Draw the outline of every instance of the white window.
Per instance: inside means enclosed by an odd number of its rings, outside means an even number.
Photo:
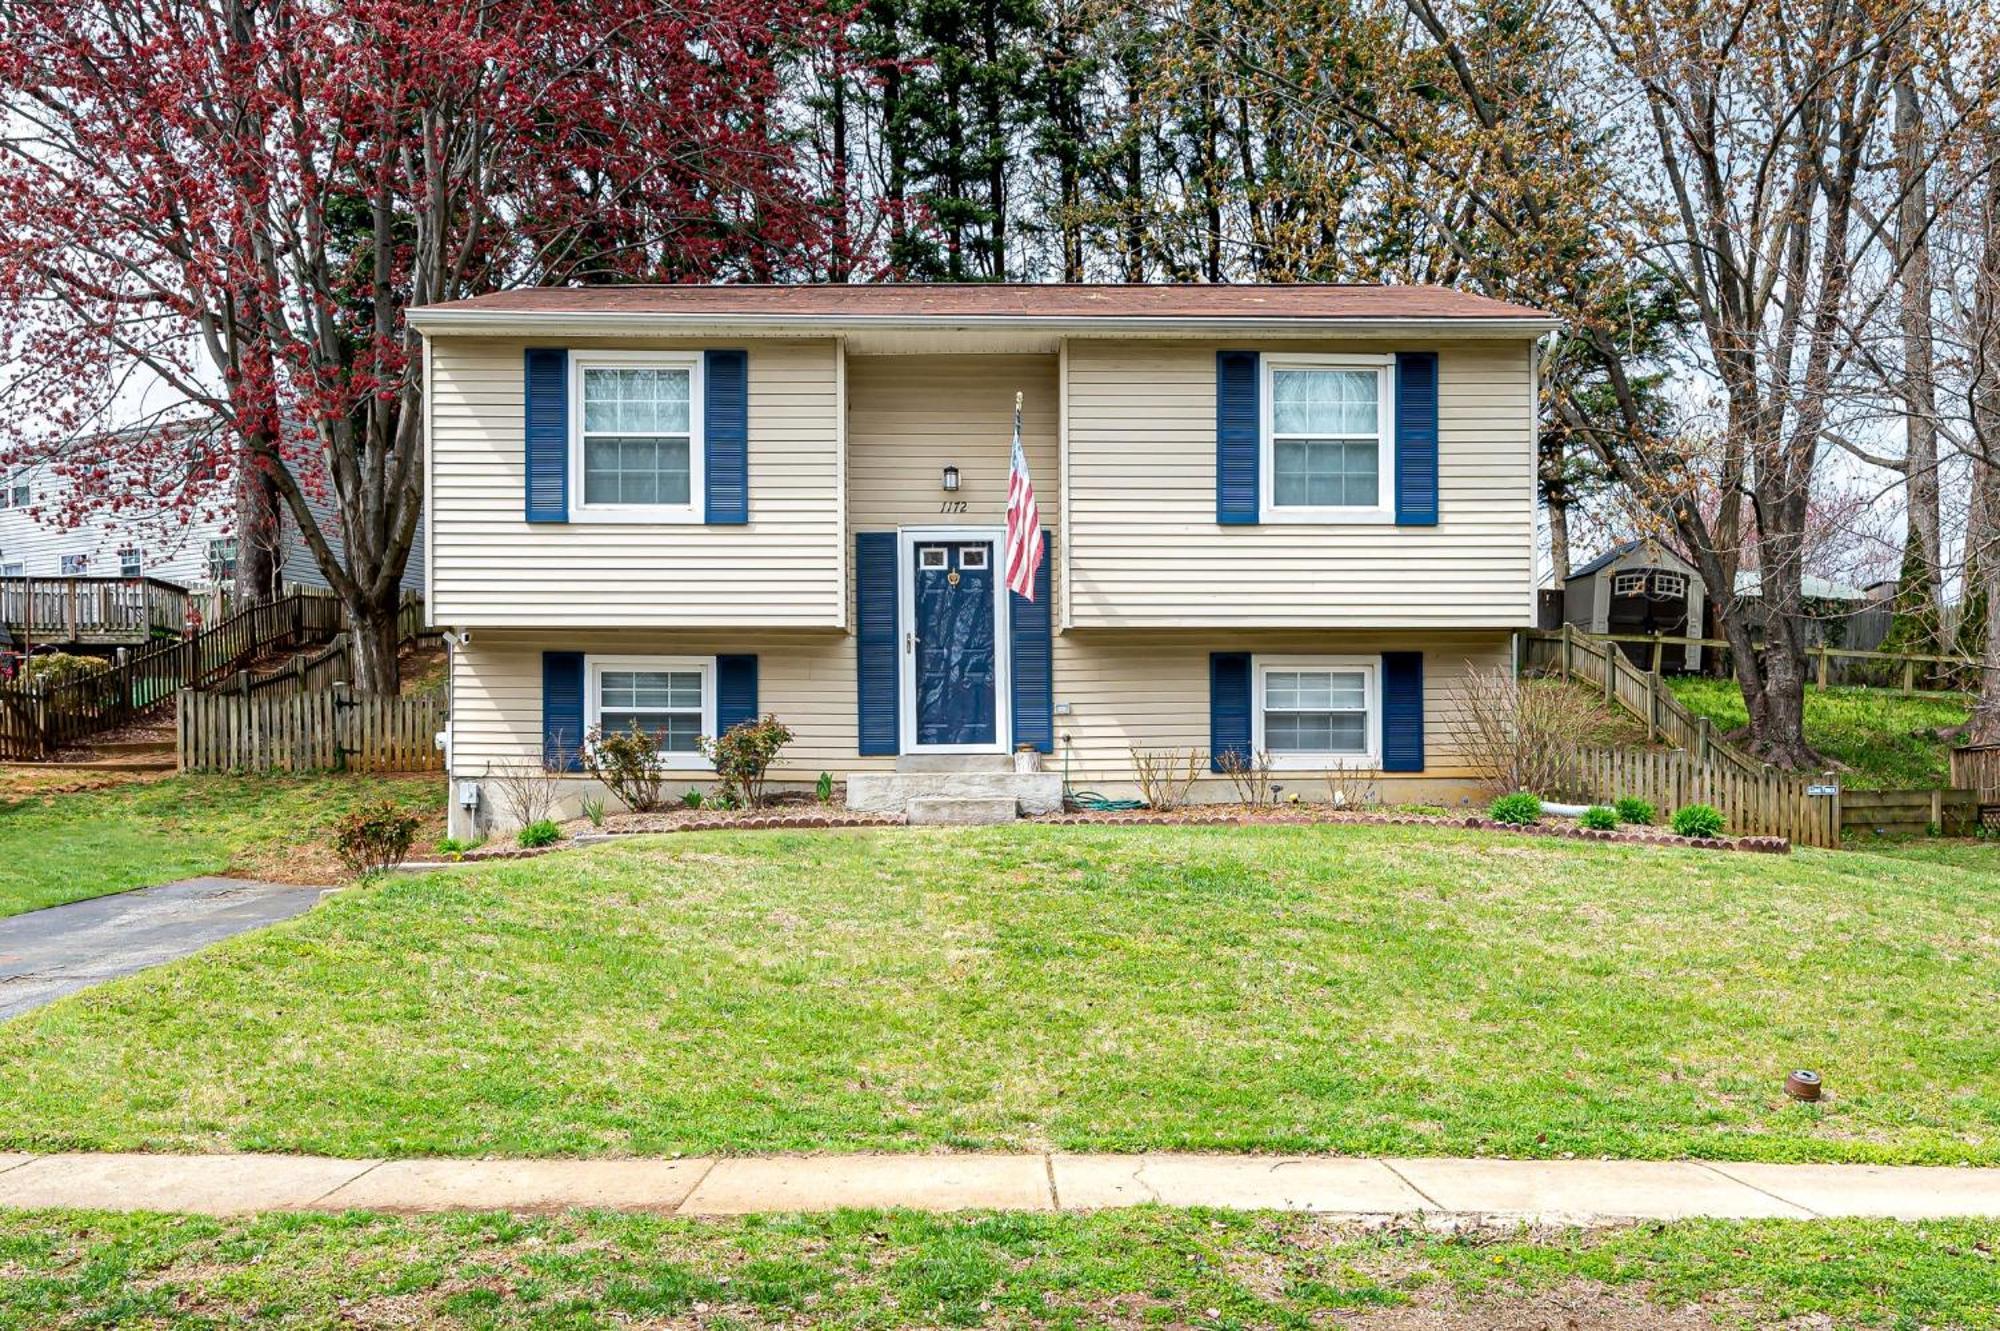
[[[1615,574],[1613,581],[1613,594],[1619,596],[1639,596],[1645,594],[1648,574],[1644,571],[1634,571]]]
[[[0,577],[25,577],[25,566],[23,561],[0,562]]]
[[[12,506],[16,508],[28,508],[31,503],[31,487],[27,484],[23,483],[12,486]]]
[[[708,765],[700,750],[699,738],[715,734],[714,658],[620,657],[588,657],[586,725],[603,733],[628,731],[635,725],[656,737],[663,767],[704,768]]]
[[[1393,358],[1378,356],[1297,356],[1264,356],[1264,413],[1261,456],[1262,518],[1266,521],[1350,522],[1393,522]]]
[[[1684,599],[1687,593],[1687,580],[1685,575],[1672,572],[1657,572],[1653,574],[1652,587],[1653,596],[1660,599]]]
[[[87,555],[60,555],[59,560],[59,571],[62,576],[82,576],[86,574],[88,568],[89,560]]]
[[[234,581],[237,569],[239,546],[236,538],[212,538],[207,542],[206,559],[209,580],[216,582]]]
[[[942,570],[948,566],[948,551],[943,547],[929,547],[919,551],[920,566],[927,570]]]
[[[118,552],[120,567],[120,576],[126,578],[137,578],[143,576],[143,558],[140,550],[135,546],[124,546]]]
[[[980,545],[960,547],[960,565],[962,569],[971,570],[986,569],[988,559],[988,547]]]
[[[572,446],[570,450],[572,516],[580,521],[697,522],[703,520],[703,445],[701,427],[701,362],[698,354],[589,352],[572,355]]]
[[[1268,754],[1273,767],[1311,768],[1379,766],[1381,748],[1377,657],[1258,657],[1254,661],[1256,694],[1253,712],[1253,749]]]

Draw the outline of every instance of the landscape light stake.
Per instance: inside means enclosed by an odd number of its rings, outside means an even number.
[[[1785,1093],[1791,1098],[1804,1102],[1814,1102],[1820,1099],[1822,1089],[1820,1076],[1815,1072],[1808,1070],[1796,1070],[1789,1075],[1785,1084]]]

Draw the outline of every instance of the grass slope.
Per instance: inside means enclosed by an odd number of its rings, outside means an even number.
[[[232,871],[289,881],[334,882],[342,876],[322,843],[335,818],[371,800],[386,798],[433,816],[443,809],[444,780],[432,778],[257,778],[195,777],[119,781],[93,791],[42,793],[26,782],[0,790],[0,916],[199,875]]]
[[[1908,697],[1887,690],[1853,687],[1807,688],[1805,698],[1805,738],[1819,753],[1845,767],[1844,783],[1861,790],[1948,785],[1949,746],[1938,733],[1964,724],[1969,714],[1967,700],[1959,694],[1919,694]],[[1668,680],[1676,697],[1694,713],[1709,717],[1724,733],[1747,726],[1749,717],[1735,680],[1682,675]]]
[[[1085,1326],[1344,1327],[1456,1329],[1560,1326],[1587,1331],[1680,1331],[1802,1317],[1811,1326],[2000,1327],[2000,1274],[1993,1223],[1785,1222],[1680,1224],[1591,1233],[1433,1235],[1405,1228],[1367,1229],[1312,1217],[1143,1209],[1084,1215],[858,1213],[713,1222],[593,1213],[530,1218],[500,1214],[419,1217],[270,1215],[249,1220],[49,1213],[0,1215],[0,1329],[96,1325],[533,1327],[682,1326],[897,1328],[911,1325],[1056,1328]]]
[[[292,922],[69,999],[0,1028],[0,1148],[261,1150],[366,1155],[586,1155],[1026,1147],[1851,1160],[2000,1162],[2000,903],[1986,874],[1847,852],[1771,857],[1554,843],[1412,828],[1021,828],[965,832],[686,834],[356,888]],[[1819,1108],[1788,1103],[1779,1084],[1798,1065],[1821,1069],[1832,1098]]]

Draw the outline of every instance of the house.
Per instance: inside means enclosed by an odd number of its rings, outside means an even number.
[[[540,288],[415,309],[428,360],[428,615],[454,634],[448,752],[455,836],[507,826],[491,776],[547,763],[572,770],[590,729],[641,723],[664,734],[665,763],[697,788],[710,778],[695,738],[764,712],[795,731],[773,778],[803,788],[823,770],[847,782],[849,804],[945,817],[955,809],[911,802],[990,796],[1032,811],[1053,805],[1063,784],[1131,794],[1135,751],[1203,749],[1213,756],[1195,799],[1230,798],[1223,754],[1264,752],[1288,792],[1326,798],[1328,770],[1373,769],[1385,801],[1460,800],[1473,790],[1450,718],[1468,668],[1509,666],[1512,636],[1534,618],[1535,340],[1555,324],[1539,311],[1419,286],[880,286]],[[1047,543],[1032,600],[1006,591],[999,575],[1015,394]],[[1038,754],[1041,774],[1015,774],[1013,751]],[[577,777],[568,808],[594,787]]]
[[[0,577],[150,578],[193,589],[232,582],[241,539],[227,496],[218,495],[213,509],[185,517],[173,512],[112,508],[71,527],[62,520],[73,481],[48,467],[30,465],[0,475]],[[324,588],[328,583],[288,514],[277,536],[285,585]],[[332,547],[338,552],[344,543],[333,503],[317,496],[309,502]],[[422,551],[413,549],[404,585],[413,591],[421,585]]]
[[[1700,637],[1688,627],[1705,625],[1706,586],[1694,566],[1657,541],[1622,542],[1571,571],[1562,588],[1562,618],[1565,623],[1594,634]],[[1701,647],[1670,643],[1661,647],[1661,668],[1664,673],[1698,672],[1701,667]],[[1623,643],[1622,648],[1635,665],[1651,668],[1653,649],[1649,643]]]

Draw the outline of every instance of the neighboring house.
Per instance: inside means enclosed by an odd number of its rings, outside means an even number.
[[[70,528],[60,521],[72,481],[45,468],[29,467],[0,477],[0,577],[151,577],[195,590],[234,580],[240,539],[225,497],[218,497],[218,513],[181,520],[163,515],[113,511]],[[285,585],[325,588],[328,584],[296,526],[287,515],[279,532]],[[314,515],[337,552],[344,547],[335,510],[330,501],[312,500]],[[403,581],[411,591],[422,587],[421,527]]]
[[[1623,635],[1702,636],[1689,628],[1705,624],[1706,586],[1692,565],[1655,541],[1630,541],[1619,544],[1571,571],[1563,586],[1563,621],[1591,633]],[[1661,647],[1662,669],[1666,674],[1700,670],[1700,647],[1675,644]],[[1650,668],[1653,648],[1646,643],[1621,644],[1632,663]]]
[[[824,771],[847,781],[850,804],[883,807],[985,791],[1045,808],[1062,784],[1132,794],[1135,750],[1267,751],[1287,792],[1324,800],[1329,769],[1377,769],[1383,800],[1457,800],[1473,792],[1450,718],[1468,667],[1508,667],[1513,633],[1534,623],[1535,339],[1555,324],[1539,312],[1434,287],[888,286],[545,289],[503,293],[413,311],[427,343],[431,621],[468,636],[452,655],[453,835],[507,826],[491,774],[559,762],[570,767],[588,730],[640,722],[665,734],[668,766],[697,786],[712,777],[694,741],[753,714],[774,713],[796,733],[773,773],[797,788]],[[1002,589],[1003,534],[1015,393],[1049,551],[1032,602]],[[1010,777],[1015,749],[1035,750],[1051,776]],[[1194,797],[1229,798],[1230,781],[1211,770]],[[478,783],[476,813],[459,802]]]

